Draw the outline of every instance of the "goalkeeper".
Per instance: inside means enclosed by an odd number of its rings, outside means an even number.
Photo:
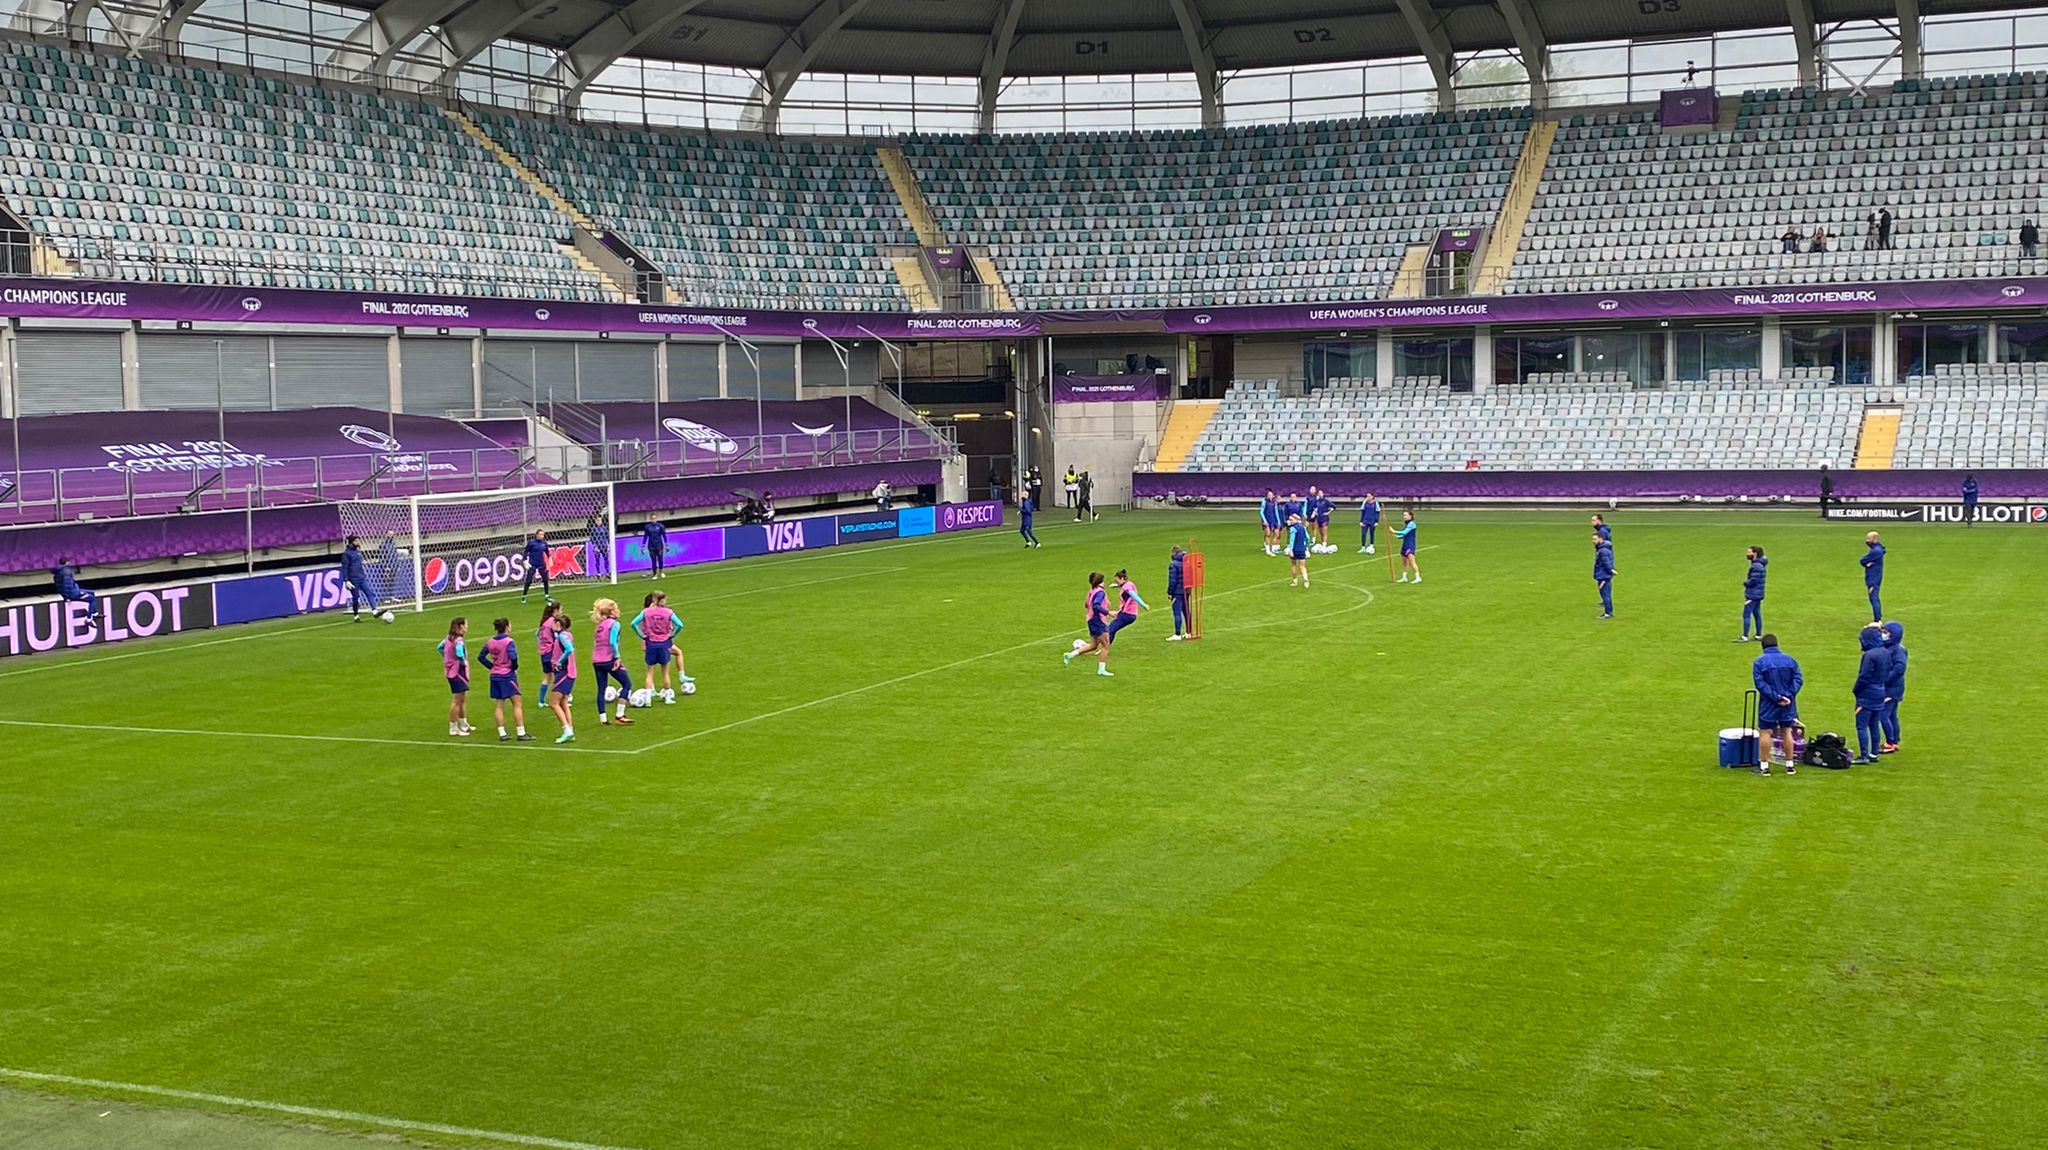
[[[545,530],[536,530],[524,546],[523,555],[527,568],[522,589],[522,604],[526,601],[536,574],[541,581],[545,601],[553,602],[548,567],[549,550]]]

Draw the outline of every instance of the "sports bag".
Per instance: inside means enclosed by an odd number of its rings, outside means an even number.
[[[1803,763],[1807,765],[1836,770],[1850,768],[1852,755],[1845,740],[1839,733],[1825,732],[1812,737],[1807,743]]]

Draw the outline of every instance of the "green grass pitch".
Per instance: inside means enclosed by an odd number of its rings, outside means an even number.
[[[2048,530],[1892,525],[1886,603],[1912,650],[1902,752],[1875,767],[1767,779],[1714,767],[1716,729],[1735,724],[1754,648],[1735,645],[1746,544],[1771,555],[1767,623],[1805,667],[1808,729],[1849,731],[1864,527],[1768,510],[1616,514],[1617,619],[1599,622],[1584,514],[1476,512],[1425,515],[1422,586],[1389,585],[1383,560],[1345,552],[1312,561],[1313,588],[1292,590],[1245,512],[1145,512],[1078,527],[1049,512],[1041,551],[1004,532],[843,549],[671,573],[697,695],[621,731],[596,727],[585,678],[575,748],[448,740],[434,642],[448,614],[513,614],[523,639],[538,612],[499,598],[358,626],[326,617],[0,665],[7,753],[0,791],[0,1147],[350,1147],[381,1139],[671,1150],[755,1147],[2037,1147],[2048,1124],[2048,772],[2043,772]],[[1057,657],[1078,634],[1086,572],[1126,566],[1158,608],[1117,643],[1109,681]],[[1193,536],[1209,558],[1208,638],[1170,645],[1162,579],[1169,543]],[[220,1096],[211,1100],[21,1077],[22,1071]],[[590,587],[564,595],[586,640]],[[332,1113],[249,1109],[238,1098]]]

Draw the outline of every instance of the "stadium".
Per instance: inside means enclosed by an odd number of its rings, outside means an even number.
[[[2048,7],[1940,0],[0,0],[0,736],[0,1146],[303,1150],[388,1146],[667,1150],[702,1147],[2037,1146],[2048,1123],[2042,603],[2048,531],[2048,276],[2038,252],[2048,128]]]

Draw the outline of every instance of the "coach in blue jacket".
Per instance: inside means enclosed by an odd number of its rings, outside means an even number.
[[[1904,694],[1908,655],[1907,649],[1903,645],[1903,625],[1894,621],[1884,624],[1886,643],[1891,661],[1886,690],[1888,697],[1882,721],[1883,744],[1880,753],[1894,753],[1899,749],[1900,735],[1898,708]]]
[[[1776,636],[1767,634],[1760,637],[1763,650],[1753,662],[1753,682],[1759,696],[1758,719],[1761,737],[1759,773],[1769,774],[1770,752],[1774,740],[1781,745],[1783,765],[1787,774],[1796,773],[1795,735],[1800,727],[1797,708],[1797,697],[1803,685],[1803,676],[1796,660],[1781,651]]]
[[[1612,604],[1611,585],[1615,572],[1612,543],[1605,537],[1597,533],[1592,536],[1594,548],[1593,578],[1599,591],[1602,605],[1602,619],[1612,618]]]
[[[79,585],[71,558],[61,556],[58,565],[52,569],[53,584],[60,597],[68,602],[85,602],[89,618],[97,622],[101,614],[98,596],[92,591]]]
[[[1172,549],[1166,579],[1166,586],[1171,605],[1174,631],[1168,641],[1176,641],[1192,635],[1192,620],[1189,608],[1189,594],[1186,586],[1184,569],[1186,552],[1176,544]]]
[[[1863,568],[1867,594],[1873,614],[1873,622],[1882,622],[1883,616],[1880,597],[1881,586],[1883,581],[1886,550],[1877,532],[1871,532],[1866,535],[1866,553],[1858,560]]]
[[[1889,699],[1887,691],[1892,665],[1891,651],[1885,646],[1885,630],[1876,623],[1863,627],[1859,636],[1862,653],[1854,689],[1856,731],[1858,742],[1858,756],[1853,763],[1876,763],[1882,742],[1882,718]]]
[[[1767,559],[1761,547],[1753,546],[1747,549],[1749,567],[1744,584],[1744,600],[1741,635],[1737,642],[1750,642],[1752,620],[1757,637],[1763,636],[1761,606],[1765,593]]]

